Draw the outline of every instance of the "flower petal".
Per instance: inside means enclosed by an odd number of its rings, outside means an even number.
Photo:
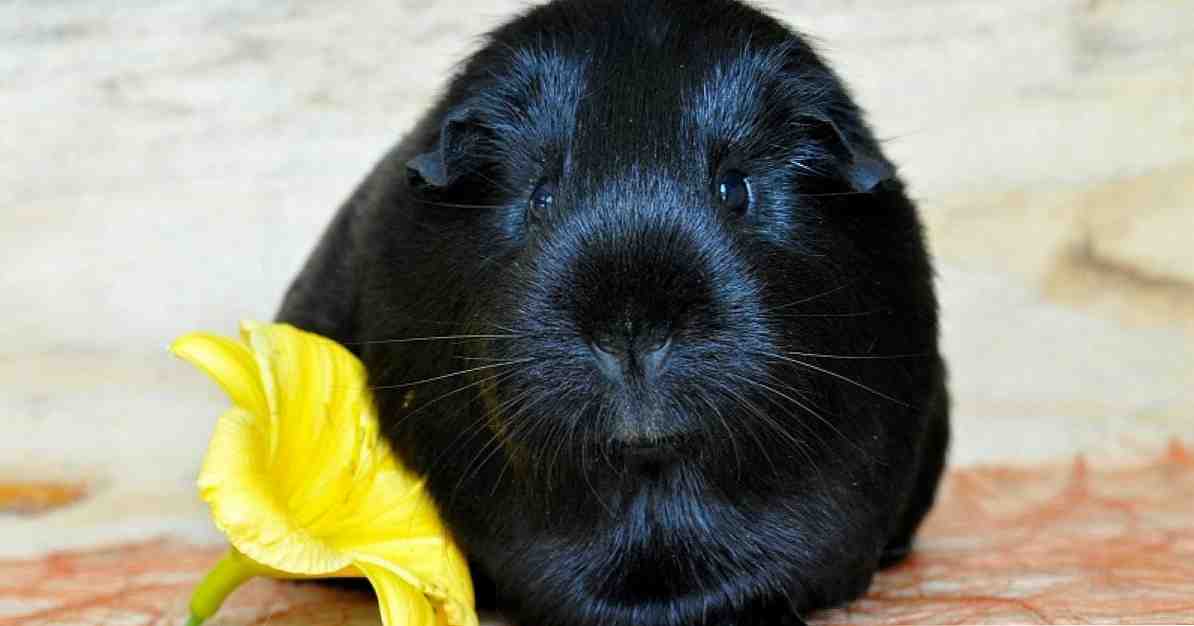
[[[466,559],[460,551],[442,532],[436,535],[386,541],[359,547],[353,550],[353,561],[359,568],[363,562],[384,568],[414,586],[427,596],[451,618],[448,623],[454,626],[474,626],[477,622],[474,600],[474,592]]]
[[[356,563],[357,567],[370,581],[378,597],[380,611],[384,626],[436,626],[440,623],[437,619],[435,608],[421,591],[390,571],[383,567],[365,563]]]
[[[237,404],[218,421],[199,480],[201,496],[210,504],[215,522],[239,552],[277,576],[316,577],[359,573],[369,577],[379,592],[386,624],[476,626],[472,584],[465,558],[452,541],[421,478],[399,463],[380,434],[363,364],[336,342],[284,324],[242,324],[243,344],[204,334],[178,341],[181,354],[216,378]]]
[[[277,469],[281,488],[294,506],[313,504],[316,511],[320,508],[318,494],[328,491],[329,482],[351,481],[354,476],[343,474],[355,470],[361,435],[358,431],[362,415],[375,424],[363,366],[349,351],[333,341],[283,324],[264,325],[247,322],[242,325],[242,333],[256,355],[272,416],[271,463]]]
[[[176,340],[171,347],[172,352],[205,372],[222,387],[233,403],[256,415],[267,411],[265,392],[261,384],[259,369],[252,353],[245,345],[230,339],[209,333],[190,333]]]
[[[300,575],[325,575],[337,572],[350,564],[349,558],[294,524],[274,493],[273,477],[265,470],[267,436],[256,417],[242,408],[236,407],[225,413],[217,423],[198,481],[201,496],[210,505],[213,519],[236,549],[258,563],[281,572]]]
[[[451,626],[478,626],[473,600],[473,584],[468,577],[468,566],[453,545],[447,549],[458,556],[463,566],[463,577],[456,577],[456,581],[462,581],[468,588],[468,596],[456,595],[449,589],[440,584],[429,581],[426,570],[434,570],[444,563],[443,557],[448,556],[441,550],[426,550],[421,553],[394,554],[400,558],[414,557],[418,560],[394,561],[358,553],[352,564],[368,576],[376,589],[377,585],[373,578],[385,577],[400,582],[423,597],[438,617],[436,624]],[[403,609],[400,603],[391,608],[378,590],[378,603],[381,607],[383,619],[389,614],[391,618],[411,619],[401,614]],[[387,621],[387,624],[405,624],[405,621]],[[444,546],[444,542],[439,540],[437,548]]]

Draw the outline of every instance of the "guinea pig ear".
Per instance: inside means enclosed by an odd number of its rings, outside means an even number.
[[[467,153],[470,127],[476,127],[476,122],[472,108],[461,107],[449,111],[441,122],[438,132],[430,149],[407,161],[408,172],[426,185],[437,188],[445,188],[452,184],[460,175],[457,166],[461,155]]]
[[[876,191],[883,183],[896,177],[894,168],[876,149],[866,146],[864,142],[852,141],[836,122],[829,115],[814,114],[802,116],[802,120],[813,130],[814,139],[826,147],[839,164],[839,173],[854,191],[869,193]]]

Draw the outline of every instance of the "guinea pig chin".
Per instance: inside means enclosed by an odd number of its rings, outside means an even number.
[[[653,400],[621,400],[612,414],[605,433],[608,439],[609,444],[613,449],[634,452],[675,450],[683,439],[691,436],[698,426],[678,411],[669,398]]]

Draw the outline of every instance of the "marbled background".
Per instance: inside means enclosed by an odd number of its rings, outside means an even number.
[[[0,555],[20,555],[112,538],[149,536],[161,529],[213,539],[192,484],[211,425],[226,401],[207,380],[165,352],[170,339],[191,328],[233,332],[240,317],[268,318],[332,210],[434,96],[454,63],[475,45],[478,34],[525,4],[514,0],[402,1],[14,2],[0,1],[0,400],[0,483],[47,479],[86,482],[91,493],[82,503],[36,518],[0,514]],[[1099,460],[1131,447],[1151,447],[1172,433],[1194,436],[1194,2],[1184,0],[984,0],[772,1],[765,4],[815,39],[854,89],[920,202],[939,264],[945,336],[956,402],[955,462],[1038,460],[1086,450]]]

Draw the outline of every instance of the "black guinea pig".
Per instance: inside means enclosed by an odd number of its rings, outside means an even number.
[[[481,603],[490,600],[522,626],[778,625],[799,623],[805,611],[850,600],[865,592],[877,568],[903,556],[934,497],[948,440],[948,403],[931,270],[916,209],[842,83],[802,38],[763,13],[733,0],[558,0],[531,10],[489,34],[427,115],[378,165],[343,206],[286,296],[278,319],[334,338],[352,348],[366,364],[385,435],[406,463],[423,475],[445,521],[472,560]]]

